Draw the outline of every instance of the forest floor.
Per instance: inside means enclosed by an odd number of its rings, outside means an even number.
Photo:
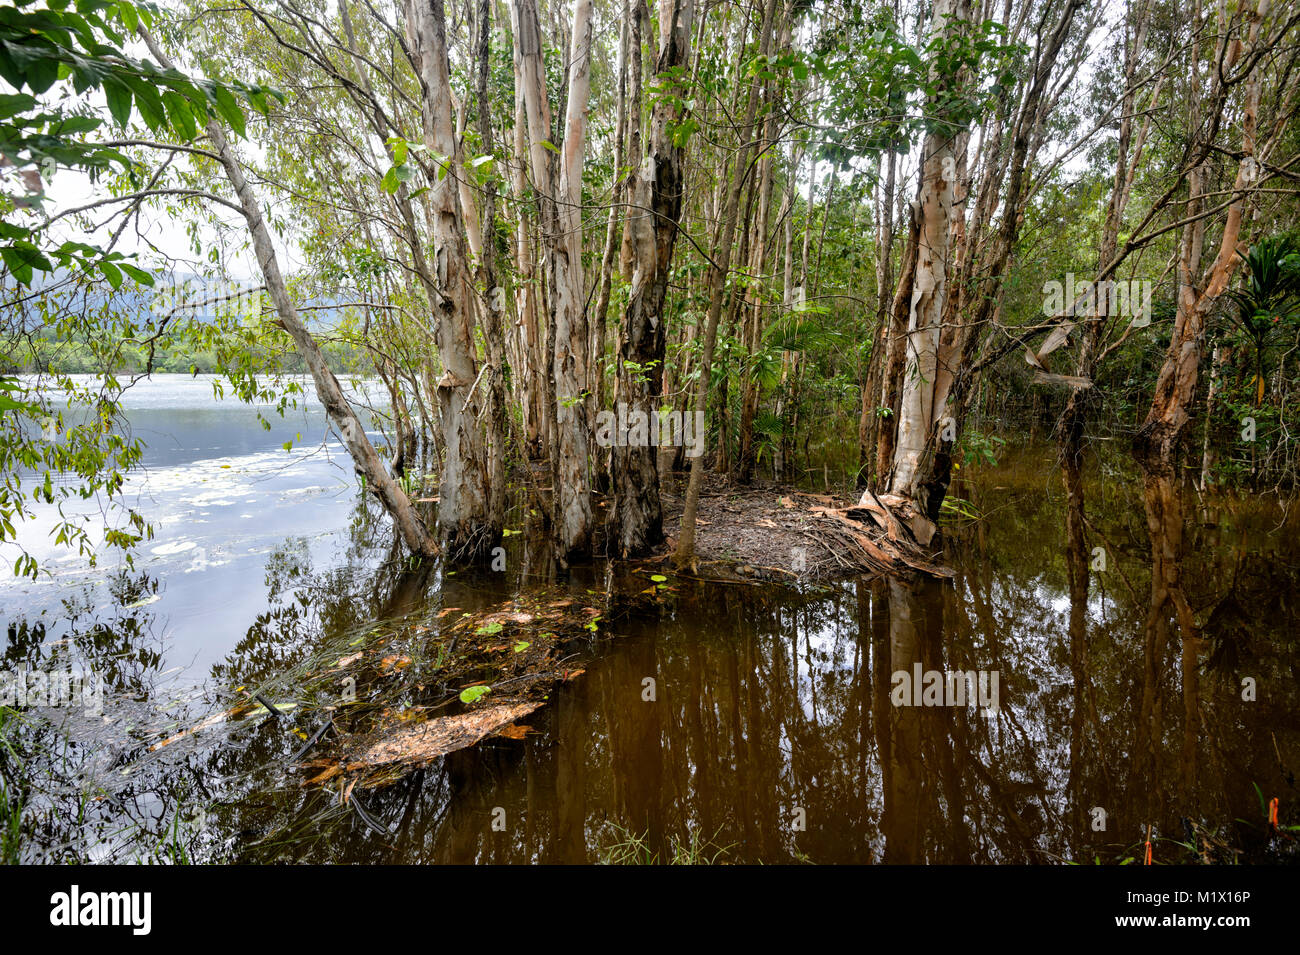
[[[818,534],[819,521],[811,507],[848,507],[855,503],[827,494],[813,494],[766,481],[748,486],[733,485],[717,475],[709,475],[701,493],[697,514],[696,537],[697,571],[703,576],[730,579],[789,583],[802,580],[824,580],[842,576],[845,568]],[[684,498],[666,492],[664,499],[664,527],[669,536],[665,554],[670,559],[677,546]]]
[[[718,475],[707,476],[697,509],[696,571],[712,579],[788,583],[840,579],[850,575],[916,571],[947,577],[930,547],[934,526],[913,512],[910,503],[884,494],[867,501],[844,499],[828,493],[811,493],[776,483],[759,482],[746,486],[734,485]],[[664,525],[669,535],[664,559],[671,560],[684,503],[683,497],[664,493]]]

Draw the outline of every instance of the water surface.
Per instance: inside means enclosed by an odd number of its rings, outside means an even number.
[[[648,599],[644,572],[595,564],[557,582],[529,502],[514,501],[505,573],[410,565],[312,406],[266,433],[249,407],[212,400],[209,383],[163,377],[128,395],[130,425],[150,443],[145,470],[129,487],[159,527],[134,569],[120,575],[55,558],[53,580],[0,583],[9,630],[5,667],[89,666],[109,677],[116,697],[102,718],[29,710],[15,745],[29,756],[28,858],[353,862],[556,862],[643,859],[837,863],[1112,862],[1138,857],[1149,827],[1157,861],[1294,859],[1293,843],[1268,832],[1264,804],[1278,796],[1283,820],[1296,810],[1293,769],[1300,761],[1296,525],[1281,511],[1258,501],[1189,502],[1185,583],[1208,642],[1195,715],[1196,773],[1188,788],[1181,757],[1185,715],[1176,635],[1160,646],[1153,675],[1145,669],[1151,554],[1138,479],[1121,458],[1093,468],[1088,483],[1089,544],[1106,552],[1086,601],[1069,595],[1061,486],[1051,447],[1009,450],[997,467],[965,471],[953,490],[985,516],[946,528],[951,583],[859,579],[791,587],[685,582]],[[447,617],[539,595],[569,598],[602,611],[601,627],[572,650],[585,673],[556,687],[522,739],[492,738],[344,803],[334,784],[306,785],[290,759],[338,696],[320,669],[358,645],[411,656],[412,666],[384,677],[385,705],[397,713],[443,694],[432,663],[447,646]],[[921,671],[997,673],[999,707],[895,705],[895,674]],[[287,721],[245,718],[151,753],[147,747],[253,688],[291,707]],[[1143,693],[1157,701],[1148,735],[1138,731]],[[288,454],[280,444],[301,431],[304,443]],[[1254,680],[1255,699],[1243,700],[1243,679]]]

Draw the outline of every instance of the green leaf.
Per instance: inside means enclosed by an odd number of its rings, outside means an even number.
[[[139,284],[149,287],[153,287],[155,282],[153,275],[135,266],[123,262],[118,264],[122,271]]]
[[[43,56],[38,59],[34,59],[27,67],[25,75],[26,82],[33,93],[40,94],[46,92],[58,78],[59,62],[51,56]],[[9,45],[12,53],[13,46]]]
[[[51,132],[61,136],[69,136],[85,134],[98,128],[103,121],[93,116],[70,116],[51,128]]]
[[[0,118],[8,118],[34,109],[38,103],[34,96],[26,94],[0,94]]]
[[[166,112],[172,128],[184,139],[188,141],[196,138],[198,133],[197,125],[189,102],[177,92],[167,91],[163,96]]]
[[[43,411],[39,405],[17,401],[0,392],[0,412],[16,410],[33,417],[39,416]]]
[[[238,136],[243,137],[246,131],[246,120],[242,109],[232,93],[225,86],[214,85],[211,90],[217,112],[235,132]]]
[[[110,262],[106,261],[101,261],[96,264],[98,269],[105,277],[114,290],[118,290],[122,284],[123,278],[122,272],[117,266]]]
[[[52,271],[53,267],[49,260],[29,242],[19,242],[11,246],[0,248],[0,256],[16,281],[25,286],[29,287],[35,270]]]
[[[167,125],[165,108],[161,98],[147,81],[134,79],[129,83],[134,93],[135,103],[142,119],[151,131],[157,132]]]
[[[119,17],[128,30],[132,33],[136,32],[138,24],[138,16],[134,5],[128,2],[121,2],[116,5],[116,10]]]

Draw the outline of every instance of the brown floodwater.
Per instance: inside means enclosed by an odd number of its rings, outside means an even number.
[[[1007,450],[998,466],[963,471],[952,492],[983,517],[953,520],[944,530],[952,581],[851,580],[787,587],[674,581],[656,597],[635,599],[645,576],[599,564],[557,584],[522,503],[504,574],[412,567],[393,557],[385,523],[358,501],[344,547],[325,556],[293,537],[256,559],[241,578],[266,606],[184,693],[162,680],[166,654],[148,604],[123,611],[159,586],[146,572],[122,580],[116,616],[91,616],[59,633],[11,623],[7,664],[37,665],[57,646],[75,646],[111,679],[105,715],[88,721],[30,710],[8,739],[25,763],[0,763],[27,796],[24,859],[457,863],[696,861],[787,863],[1034,863],[1142,861],[1149,832],[1154,862],[1295,861],[1296,766],[1300,764],[1300,552],[1294,519],[1263,499],[1186,500],[1184,586],[1206,642],[1193,708],[1187,709],[1176,628],[1146,666],[1152,557],[1138,476],[1122,458],[1091,469],[1088,478],[1090,592],[1072,601],[1067,581],[1064,498],[1052,448]],[[604,612],[597,631],[571,649],[582,674],[556,687],[522,739],[490,738],[341,804],[336,787],[304,785],[292,759],[335,690],[316,677],[322,665],[367,640],[384,640],[414,661],[385,691],[388,708],[418,705],[437,689],[421,681],[446,647],[439,611],[475,612],[516,594],[567,594]],[[154,753],[146,746],[251,688],[294,705],[285,721],[247,719],[207,729]],[[1276,797],[1282,832],[1268,825],[1269,801]],[[1184,757],[1190,713],[1195,765]]]

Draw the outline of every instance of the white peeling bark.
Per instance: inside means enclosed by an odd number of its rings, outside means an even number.
[[[947,288],[947,270],[950,247],[956,163],[953,148],[955,131],[940,127],[930,132],[925,139],[919,195],[914,210],[920,222],[918,253],[908,324],[906,369],[904,375],[891,492],[909,497],[914,496],[922,461],[937,412],[935,401],[940,339]],[[935,0],[931,21],[934,31],[951,30],[949,17],[958,13],[958,0]]]
[[[439,530],[451,556],[463,560],[483,554],[499,538],[499,529],[491,526],[485,444],[480,415],[482,400],[478,397],[479,369],[475,353],[472,293],[457,185],[464,173],[453,126],[443,0],[409,0],[406,7],[407,23],[423,89],[424,142],[441,166],[439,181],[431,185],[428,197],[434,252],[433,282],[428,291],[435,318],[435,340],[444,370],[437,387],[445,456],[440,487]]]
[[[591,49],[593,0],[577,0],[574,12],[566,118],[556,220],[558,231],[552,258],[555,319],[554,373],[556,385],[556,418],[559,453],[558,457],[557,548],[562,560],[590,548],[593,521],[588,483],[588,428],[584,393],[586,388],[589,338],[587,328],[582,257],[582,176],[585,153],[586,113],[590,96]]]

